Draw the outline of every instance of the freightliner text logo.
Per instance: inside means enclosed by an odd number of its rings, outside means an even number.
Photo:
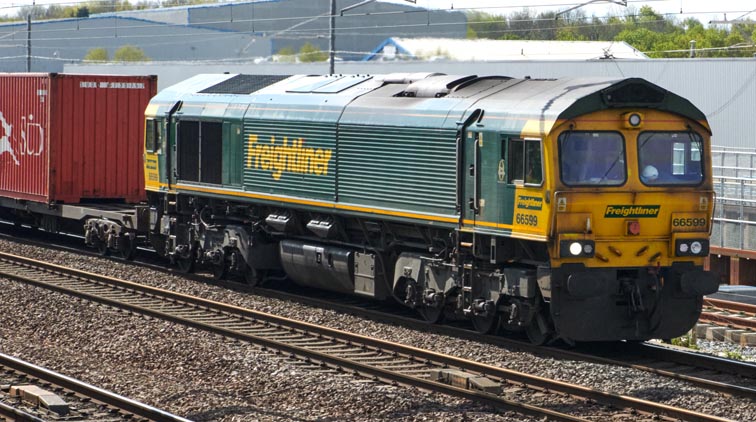
[[[660,205],[608,205],[606,208],[604,218],[657,218],[660,209]]]
[[[517,208],[519,209],[538,210],[542,210],[543,199],[539,197],[527,196],[520,196],[517,203]]]
[[[322,176],[327,176],[332,155],[332,150],[321,148],[306,148],[304,138],[291,138],[283,137],[277,140],[275,136],[271,136],[269,143],[259,142],[257,134],[250,134],[248,140],[246,167],[270,172],[273,180],[279,180],[284,172]]]

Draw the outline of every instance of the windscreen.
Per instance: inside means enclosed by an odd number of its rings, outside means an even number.
[[[642,182],[648,186],[661,185],[698,185],[703,181],[702,162],[702,138],[696,132],[641,132],[638,137],[639,174]]]
[[[566,131],[559,135],[560,169],[560,176],[563,183],[572,186],[591,186],[595,185],[616,186],[622,185],[626,182],[627,176],[624,140],[621,134],[617,132]]]

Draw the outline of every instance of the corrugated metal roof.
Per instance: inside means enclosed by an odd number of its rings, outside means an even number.
[[[442,38],[389,38],[382,43],[363,59],[388,61],[408,59],[470,61],[533,60],[591,60],[611,58],[618,59],[649,59],[646,55],[624,42],[602,41],[559,41],[462,39]]]

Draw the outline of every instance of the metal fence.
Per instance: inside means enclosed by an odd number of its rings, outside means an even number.
[[[712,246],[716,246],[743,250],[756,251],[756,149],[718,147],[714,146],[712,150],[713,178],[717,198],[711,240]]]

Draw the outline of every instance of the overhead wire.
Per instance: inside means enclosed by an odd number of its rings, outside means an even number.
[[[466,11],[478,10],[522,8],[522,6],[502,6],[472,7],[456,7],[433,9],[428,9],[416,7],[410,10],[384,11],[378,11],[351,13],[342,16],[337,13],[336,18],[347,17],[359,17],[418,13]],[[192,23],[191,25],[212,25],[226,23],[261,23],[293,20],[298,21],[311,19],[330,18],[328,12],[320,15],[268,18],[222,20]],[[169,8],[154,8],[152,9],[137,9],[102,13],[90,16],[99,19],[111,17],[117,17],[121,14],[146,13],[153,13],[157,11],[171,9]],[[212,3],[208,4],[176,6],[178,8],[227,7],[231,10],[235,5],[241,6],[255,5],[259,2],[229,2],[227,3]],[[564,3],[552,3],[528,6],[532,8],[579,5],[583,3],[573,2]],[[746,12],[746,15],[755,11],[733,10],[715,11],[705,12],[711,14],[726,13],[739,13]],[[55,22],[66,20],[85,20],[89,18],[72,18],[67,18],[48,20],[37,20],[36,23]],[[684,12],[686,13],[660,13],[661,16],[688,15],[700,14],[704,12]],[[634,14],[626,14],[624,15],[608,15],[602,18],[629,17],[637,17],[642,15]],[[667,0],[629,0],[628,3],[644,3]],[[21,21],[8,21],[5,25],[26,25]],[[172,23],[163,23],[169,26],[185,26],[188,24]],[[65,4],[85,4],[90,1],[83,0]],[[545,18],[541,19],[528,19],[529,21],[540,20],[549,20],[553,18]],[[486,21],[494,23],[506,21],[506,17],[499,21]],[[105,3],[112,0],[96,0]],[[11,6],[0,6],[0,10]],[[402,5],[396,3],[389,4]],[[120,18],[130,18],[126,16]],[[593,18],[602,19],[594,16]]]
[[[169,28],[174,27],[203,29],[211,31],[227,31],[230,30],[212,26],[215,25],[291,21],[314,20],[321,18],[330,18],[327,14],[319,16],[304,16],[262,19],[249,19],[219,20],[200,22],[193,22],[189,24],[171,23],[166,23],[158,21],[148,21],[147,19],[105,14],[96,18],[97,20],[110,18],[133,22],[144,21],[144,24],[101,26],[79,26],[71,28],[32,29],[35,34],[50,32],[70,32],[116,30],[131,30],[145,28]],[[363,29],[392,29],[404,27],[428,27],[439,26],[468,25],[470,22],[444,22],[434,23],[418,23],[399,25],[380,25],[348,26],[350,27],[337,26],[336,30],[342,35],[365,35]],[[587,23],[583,25],[574,25],[558,27],[562,29],[579,28],[588,26],[599,27],[622,25],[623,22],[611,23],[607,21],[612,18],[633,18],[641,16],[633,13],[632,15],[608,16],[600,18],[608,22],[603,24]],[[500,23],[516,24],[522,22],[549,22],[554,20],[550,18],[534,18],[524,19],[507,19],[493,20],[480,23],[482,25]],[[301,34],[322,33],[324,28],[294,29],[284,31],[276,30],[276,32],[287,32]],[[416,13],[414,11],[394,11],[390,12],[355,14],[346,15],[350,17]],[[497,32],[508,32],[552,30],[557,27],[540,28],[497,30]],[[44,25],[61,23],[67,20],[33,21],[32,25]],[[95,22],[87,18],[70,18],[70,20],[86,23]],[[87,37],[62,38],[56,35],[55,40],[80,40]],[[24,23],[0,25],[0,31],[6,26],[24,26]],[[15,32],[26,37],[26,30],[19,30]],[[237,32],[264,33],[261,31],[233,31]],[[642,22],[646,24],[664,21]],[[358,31],[351,34],[345,31]],[[593,18],[584,17],[593,21]],[[45,38],[34,38],[43,40]]]
[[[44,2],[44,0],[29,0],[24,4],[12,4],[0,6],[0,10],[7,9],[16,9],[33,6],[29,3],[36,2],[36,6],[40,7],[56,5],[63,6],[86,6],[93,3],[112,4],[114,0],[82,0],[61,2],[57,1]],[[154,0],[151,2],[161,4],[160,8],[183,7],[219,7],[237,4],[242,5],[262,2],[251,0],[231,0],[188,5],[171,4],[171,0]],[[446,10],[450,11],[481,10],[516,9],[522,9],[523,5],[497,5],[493,6],[461,7],[439,8],[430,10]],[[526,7],[533,8],[543,8],[568,7],[580,5],[584,2],[574,0],[565,2],[554,2],[530,4]],[[627,3],[645,3],[664,2],[669,0],[628,0]],[[114,11],[118,5],[114,3]],[[402,4],[400,3],[386,3],[389,4]],[[145,0],[145,4],[151,1]],[[168,6],[163,6],[163,4],[168,4]]]
[[[230,31],[212,25],[255,23],[310,20],[331,17],[326,15],[252,19],[218,20],[202,22],[194,22],[190,24],[166,23],[144,19],[145,24],[129,25],[95,26],[89,27],[42,29],[33,29],[34,34],[49,32],[56,33],[74,31],[123,31],[119,34],[95,37],[89,36],[42,38],[36,37],[33,41],[93,41],[105,39],[138,39],[154,37],[154,35],[126,34],[144,28],[156,28],[177,27],[201,29],[207,31]],[[447,22],[431,23],[424,23],[338,27],[336,29],[339,36],[370,36],[376,34],[364,34],[365,29],[378,29],[387,30],[418,27],[447,27],[451,25],[468,25],[469,22],[451,23]],[[477,30],[480,35],[488,32],[511,33],[565,29],[577,29],[587,27],[596,27],[597,24],[587,22],[583,25],[557,26],[499,30]],[[428,13],[439,10],[458,11],[464,9],[450,8],[448,9],[426,9],[376,12],[352,13],[344,16],[351,17],[417,13]],[[299,39],[312,38],[312,34],[323,34],[324,28],[304,28],[285,31],[291,35],[286,37],[278,36],[287,39]],[[265,36],[263,31],[234,31],[213,39],[232,38],[245,35],[250,37]],[[541,22],[554,20],[549,18],[539,18],[514,20],[504,17],[500,20],[488,21],[482,24],[498,23]],[[624,22],[608,23],[611,17],[632,18],[639,15],[626,15],[619,16],[591,17],[580,17],[589,20],[599,19],[608,22],[597,26],[602,27],[620,25]],[[187,37],[206,37],[208,33],[188,34],[162,34],[160,38],[182,38],[184,44]],[[120,13],[100,14],[97,19],[112,18],[137,22],[141,19],[119,16]],[[0,39],[15,34],[26,37],[26,30],[18,30],[11,33],[0,35]],[[35,21],[34,24],[60,23],[65,20],[54,20],[52,21]],[[698,49],[698,51],[710,51],[731,49],[729,46],[709,49]],[[164,42],[141,45],[170,45],[179,43]],[[680,52],[688,50],[671,50],[669,51],[655,51],[650,53]],[[72,18],[72,20],[89,23],[88,18]],[[232,6],[236,3],[214,3],[218,6]],[[23,23],[0,25],[0,32],[3,26],[19,26]],[[49,49],[67,49],[67,47],[43,47]],[[82,4],[87,2],[71,2],[75,4]],[[406,33],[416,37],[417,33]],[[401,37],[402,32],[393,36]],[[71,47],[71,49],[79,49],[83,47]],[[665,20],[644,23],[664,22]],[[677,14],[659,14],[664,16]],[[505,8],[503,5],[496,8]],[[41,45],[34,48],[43,48]],[[338,52],[344,54],[344,50]]]

